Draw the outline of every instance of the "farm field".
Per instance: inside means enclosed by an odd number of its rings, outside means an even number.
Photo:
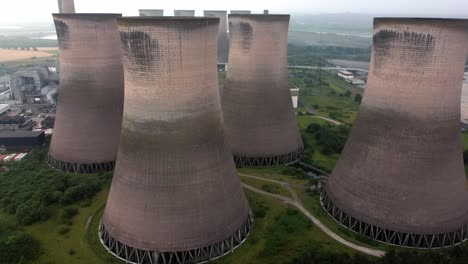
[[[38,51],[15,50],[2,49],[0,47],[0,62],[6,62],[15,61],[34,58],[43,58],[55,56],[54,51],[58,50],[57,49],[47,48],[39,48]]]

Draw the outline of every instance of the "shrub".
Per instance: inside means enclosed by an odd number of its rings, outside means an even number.
[[[73,217],[79,213],[78,208],[74,207],[75,206],[72,206],[64,208],[60,211],[60,218],[63,220],[69,220],[73,218]]]
[[[62,235],[63,235],[69,232],[70,231],[70,227],[63,225],[61,226],[59,226],[59,228],[57,230],[58,233]]]
[[[39,242],[27,234],[21,231],[7,231],[7,234],[3,236],[0,242],[0,262],[7,264],[15,264],[23,260],[29,263],[30,262],[38,258],[42,252],[41,247]]]

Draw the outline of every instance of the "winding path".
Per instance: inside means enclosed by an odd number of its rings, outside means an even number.
[[[376,257],[383,257],[386,252],[379,250],[358,245],[348,241],[344,239],[324,225],[307,210],[303,206],[295,191],[291,188],[289,184],[284,182],[243,174],[239,174],[240,176],[245,177],[261,180],[278,184],[285,187],[292,195],[293,199],[279,195],[263,191],[243,183],[243,187],[249,190],[260,194],[278,199],[285,203],[293,206],[300,210],[303,214],[313,222],[316,226],[333,239],[338,242],[350,248],[368,255]]]

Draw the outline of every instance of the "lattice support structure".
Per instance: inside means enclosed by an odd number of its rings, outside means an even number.
[[[232,252],[242,244],[247,238],[250,232],[253,222],[253,216],[251,212],[249,212],[249,216],[244,226],[234,234],[224,240],[203,248],[199,248],[187,251],[177,252],[159,252],[139,249],[126,245],[115,239],[109,234],[102,223],[99,225],[99,237],[102,244],[110,254],[127,263],[138,264],[184,264],[205,263],[222,257]]]
[[[104,162],[100,163],[73,163],[62,161],[55,159],[50,155],[48,157],[48,164],[55,169],[69,173],[84,174],[93,174],[103,172],[108,172],[114,170],[115,161]]]
[[[282,155],[269,157],[252,157],[240,156],[234,155],[235,163],[237,167],[241,167],[245,166],[252,167],[261,167],[276,166],[288,164],[296,162],[302,154],[305,149],[301,148],[294,152]]]
[[[322,190],[320,198],[321,205],[330,216],[341,225],[355,232],[366,236],[378,241],[385,243],[403,247],[414,248],[432,249],[450,247],[462,243],[468,239],[468,225],[454,232],[439,234],[417,234],[407,233],[390,230],[361,221],[350,215],[334,205],[334,204],[324,191]]]

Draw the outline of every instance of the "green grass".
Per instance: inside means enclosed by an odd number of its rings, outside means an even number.
[[[242,173],[253,175],[267,179],[271,179],[286,182],[290,184],[307,210],[311,213],[330,229],[347,240],[356,244],[376,248],[383,250],[388,250],[393,247],[374,241],[364,236],[352,232],[335,222],[325,211],[321,206],[319,193],[310,191],[308,189],[303,187],[310,187],[311,181],[307,179],[297,179],[297,177],[282,173],[281,168],[268,168],[266,169],[257,168],[253,169],[242,169]]]
[[[70,227],[70,231],[63,235],[59,234],[58,227],[62,225],[58,214],[54,212],[54,216],[47,221],[29,226],[25,228],[26,231],[41,242],[41,244],[44,249],[44,253],[40,258],[38,263],[54,263],[58,264],[63,263],[71,264],[92,263],[118,263],[116,262],[103,262],[91,249],[87,241],[87,236],[90,232],[97,238],[97,227],[93,226],[88,226],[89,230],[85,229],[89,217],[93,216],[94,222],[99,222],[101,216],[95,215],[105,204],[107,197],[107,190],[102,191],[92,199],[91,205],[87,207],[79,207],[79,214],[72,219],[73,223]],[[76,252],[71,255],[70,251]]]
[[[243,176],[239,176],[241,177],[241,181],[246,184],[256,188],[260,190],[268,192],[273,194],[280,195],[286,197],[292,198],[291,194],[287,189],[280,185],[272,182],[268,182],[261,180],[256,179]]]
[[[279,264],[284,263],[289,263],[290,259],[298,254],[303,249],[311,245],[321,245],[334,252],[354,254],[353,251],[337,243],[322,232],[318,228],[314,227],[310,221],[296,210],[288,207],[272,198],[267,198],[248,191],[246,193],[252,208],[254,212],[260,208],[267,208],[264,217],[260,217],[255,218],[254,227],[249,237],[244,244],[234,252],[214,262],[217,264],[239,264],[244,263],[267,264],[275,263]]]
[[[339,121],[350,124],[354,121],[359,107],[358,103],[354,101],[354,96],[349,97],[345,96],[346,91],[357,91],[356,87],[348,83],[339,77],[334,73],[330,73],[325,71],[321,71],[320,77],[322,81],[321,85],[318,81],[318,73],[314,70],[300,70],[295,77],[290,79],[291,82],[300,88],[300,97],[303,102],[309,106],[315,108],[315,114],[319,116],[330,118]]]

